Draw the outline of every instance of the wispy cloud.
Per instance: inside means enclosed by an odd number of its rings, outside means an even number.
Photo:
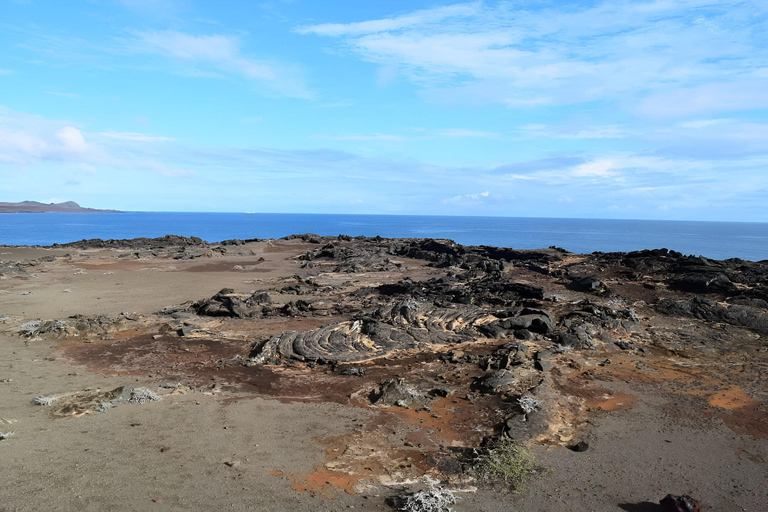
[[[481,204],[490,197],[490,193],[488,190],[483,192],[470,194],[460,195],[448,198],[442,200],[442,203],[446,205],[473,206]]]
[[[768,67],[766,17],[768,3],[739,0],[702,0],[614,2],[606,0],[582,5],[533,1],[522,3],[503,2],[496,5],[475,2],[415,11],[402,15],[345,24],[331,23],[299,27],[299,33],[340,39],[343,48],[369,62],[394,68],[430,93],[424,96],[459,102],[489,101],[519,108],[578,103],[600,99],[624,100],[645,97],[638,110],[648,115],[688,115],[695,112],[737,110],[751,104],[767,105],[768,95],[758,69]]]
[[[494,138],[499,136],[499,134],[486,131],[455,128],[453,129],[442,129],[437,132],[439,136],[450,138]]]
[[[344,108],[353,106],[357,103],[354,101],[340,101],[336,102],[323,102],[313,106],[315,108]]]
[[[391,142],[395,141],[399,142],[438,139],[457,139],[496,138],[500,137],[500,134],[493,132],[478,130],[458,128],[450,128],[431,130],[413,127],[409,129],[420,134],[407,136],[396,134],[384,134],[380,133],[368,134],[332,135],[323,134],[309,136],[313,139],[340,141],[387,141]]]
[[[173,179],[175,186],[163,188],[165,196],[194,210],[200,197],[213,198],[236,209],[248,210],[248,205],[259,204],[259,210],[290,211],[300,204],[305,211],[341,212],[352,203],[364,211],[399,213],[454,213],[460,210],[475,214],[545,216],[549,215],[651,217],[657,212],[659,218],[759,218],[768,189],[768,126],[731,120],[675,127],[676,133],[658,133],[677,140],[678,133],[709,137],[717,134],[722,125],[730,133],[753,138],[724,141],[723,145],[749,142],[764,150],[729,158],[723,155],[710,158],[673,151],[663,152],[602,150],[577,151],[528,160],[510,161],[494,166],[473,165],[464,167],[427,164],[411,158],[367,157],[352,152],[327,149],[292,150],[257,147],[196,147],[163,137],[128,132],[94,133],[68,120],[52,120],[0,107],[0,174],[14,175],[6,190],[21,194],[34,185],[49,195],[61,193],[55,187],[78,182],[81,189],[109,190],[141,195],[147,187],[161,188]],[[40,181],[41,171],[26,172],[47,167],[71,170],[57,180]],[[678,123],[682,125],[706,120],[697,119]]]
[[[637,131],[629,130],[615,125],[599,126],[591,126],[584,128],[574,130],[563,127],[551,126],[540,124],[530,124],[517,127],[517,132],[524,137],[542,137],[552,139],[620,139],[635,135],[639,135]]]
[[[616,169],[616,165],[612,160],[599,159],[586,163],[582,164],[574,169],[572,175],[578,177],[597,177],[604,178],[616,176],[618,173]]]
[[[50,91],[45,91],[44,94],[60,96],[65,97],[75,98],[79,98],[80,96],[79,94],[62,92]]]
[[[376,134],[358,135],[314,135],[310,136],[311,139],[339,141],[398,141],[398,142],[407,140],[403,136],[392,134]]]
[[[12,70],[4,69],[0,68],[0,76],[3,75],[8,75],[13,74],[13,72]]]
[[[163,31],[149,30],[147,31],[131,31],[133,38],[126,43],[128,50],[136,53],[157,54],[177,62],[186,63],[195,66],[197,71],[231,74],[254,81],[267,87],[274,93],[301,98],[309,98],[313,96],[306,84],[298,68],[248,57],[241,50],[241,39],[236,36],[216,34],[210,35],[197,35],[168,30]]]
[[[139,14],[155,18],[167,18],[176,17],[184,11],[184,2],[181,0],[118,0],[119,4]]]
[[[145,142],[152,142],[171,141],[176,140],[175,138],[155,136],[134,132],[101,132],[101,135],[108,138],[121,140]]]
[[[331,23],[303,26],[296,29],[299,34],[315,34],[323,36],[360,36],[400,30],[442,22],[451,18],[460,18],[476,14],[479,3],[473,4],[457,5],[417,11],[413,13],[396,17],[345,24]]]

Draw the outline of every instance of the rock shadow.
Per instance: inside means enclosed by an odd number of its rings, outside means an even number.
[[[662,512],[663,508],[657,503],[642,501],[644,502],[632,503],[624,503],[617,505],[623,510],[629,512]]]

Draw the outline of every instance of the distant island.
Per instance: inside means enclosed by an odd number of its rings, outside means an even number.
[[[8,202],[0,202],[0,213],[46,213],[50,212],[67,213],[119,213],[119,210],[110,210],[87,208],[83,208],[77,202],[70,201],[59,203],[53,203],[47,204],[34,201],[23,201],[18,203]]]

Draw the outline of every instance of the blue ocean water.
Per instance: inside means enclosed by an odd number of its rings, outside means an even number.
[[[166,234],[197,236],[209,241],[218,241],[235,238],[278,238],[291,234],[312,232],[321,235],[336,235],[341,234],[392,237],[416,237],[447,238],[466,245],[488,245],[518,248],[539,248],[555,245],[577,253],[623,251],[665,247],[687,254],[701,255],[717,259],[736,257],[752,260],[768,259],[768,223],[751,223],[535,218],[431,216],[212,213],[166,213],[129,212],[125,213],[80,213],[0,214],[0,245],[47,245],[91,238],[112,239],[162,236]]]

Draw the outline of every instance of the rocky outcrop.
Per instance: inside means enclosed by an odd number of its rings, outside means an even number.
[[[523,367],[512,369],[506,369],[497,371],[491,374],[478,379],[474,386],[479,390],[488,393],[518,396],[540,384],[543,378],[542,373],[532,368]]]
[[[192,305],[192,307],[198,315],[209,316],[235,317],[240,318],[255,316],[258,307],[272,302],[268,294],[264,292],[255,292],[251,295],[245,296],[238,294],[232,289],[224,288],[212,297],[198,302]]]
[[[321,265],[331,266],[333,272],[348,273],[400,270],[404,269],[402,263],[392,260],[390,255],[385,248],[377,244],[362,243],[351,246],[340,246],[334,242],[330,242],[321,248],[307,252],[300,257],[303,268],[315,268]]]
[[[551,323],[551,319],[546,311],[521,309],[498,312],[498,316],[472,306],[436,307],[432,304],[411,299],[403,299],[380,307],[369,315],[363,315],[354,320],[334,324],[318,329],[303,331],[288,331],[253,345],[250,356],[254,361],[275,364],[293,361],[310,361],[323,363],[340,362],[357,362],[382,357],[394,351],[411,350],[464,343],[483,337],[513,336],[515,331],[524,327],[546,329]]]
[[[208,245],[208,243],[197,237],[187,237],[175,235],[164,235],[166,236],[155,238],[147,238],[143,237],[131,239],[86,239],[79,241],[62,244],[53,244],[53,247],[62,247],[82,249],[105,248],[128,249],[146,250],[163,249],[171,247],[199,246]]]
[[[768,334],[768,309],[736,304],[722,304],[702,296],[696,296],[691,298],[677,299],[663,299],[656,306],[657,310],[667,315],[691,317],[710,322],[719,322],[747,328],[763,334]]]

